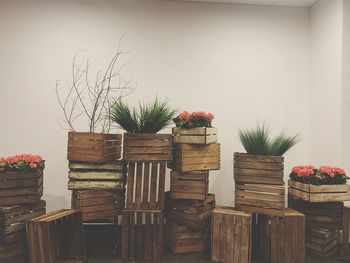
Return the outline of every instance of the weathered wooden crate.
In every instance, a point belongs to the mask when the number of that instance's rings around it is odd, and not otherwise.
[[[198,127],[194,128],[184,129],[177,127],[176,127],[172,129],[172,131],[174,143],[198,144],[207,144],[216,143],[217,141],[217,130],[216,128],[208,127]]]
[[[76,210],[58,210],[27,221],[26,225],[28,242],[29,254],[30,263],[42,263],[75,262],[84,262],[86,253],[85,250],[84,234],[80,212]]]
[[[243,211],[272,215],[283,215],[285,208],[285,195],[284,176],[283,169],[284,171],[283,157],[279,156],[259,156],[240,153],[234,153],[234,169],[235,191],[235,207]]]
[[[339,233],[338,230],[334,230],[318,228],[307,228],[306,235],[306,248],[307,254],[324,259],[328,259],[338,252],[338,237]]]
[[[212,225],[211,252],[211,258],[213,262],[234,263],[236,262],[245,263],[251,262],[252,258],[251,256],[252,246],[252,214],[240,211],[230,207],[216,207],[213,212]]]
[[[162,160],[162,162],[131,163],[128,164],[127,189],[127,193],[126,208],[130,210],[147,210],[145,209],[157,210],[164,209],[164,198],[165,184],[166,162]]]
[[[8,245],[0,245],[0,262],[3,263],[28,263],[28,251],[25,237],[24,239]]]
[[[41,215],[45,214],[46,208],[46,202],[43,200],[39,202],[34,204],[21,205],[20,207],[19,205],[7,207],[0,207],[0,244],[9,244],[18,241],[22,240],[26,240],[26,235],[25,224],[27,220],[37,217]]]
[[[82,221],[85,222],[98,219],[115,219],[117,216],[122,214],[122,209],[124,209],[124,203],[125,193],[124,191],[102,190],[72,190],[71,208],[75,210],[79,210],[82,215]]]
[[[205,227],[209,221],[210,222],[213,210],[215,206],[215,194],[209,194],[205,201],[193,200],[188,200],[170,199],[170,192],[166,192],[166,203],[165,207],[167,216],[168,219],[176,223],[190,227],[194,229],[199,229]]]
[[[9,206],[23,204],[27,204],[39,202],[41,197],[43,194],[43,170],[38,169],[34,170],[25,171],[5,172],[0,172],[0,206]]]
[[[343,218],[342,225],[343,229],[342,238],[342,246],[341,257],[345,260],[350,261],[350,206],[345,206],[343,212]]]
[[[135,261],[142,261],[157,262],[159,261],[163,251],[164,233],[164,215],[162,210],[150,210],[136,211],[124,210],[122,222],[122,257],[124,260]]]
[[[306,184],[298,182],[292,180],[288,180],[288,193],[294,197],[302,199],[309,202],[333,202],[350,201],[350,184],[334,185],[318,185]]]
[[[123,161],[116,161],[102,164],[87,163],[77,162],[69,162],[69,175],[68,190],[78,190],[95,189],[124,190],[125,186],[125,165]]]
[[[175,199],[185,199],[200,200],[204,200],[208,197],[209,179],[209,171],[199,171],[187,172],[183,173],[176,171],[171,171],[170,174],[171,179],[170,188],[170,198]]]
[[[68,144],[67,159],[70,161],[86,162],[99,163],[103,163],[119,159],[121,158],[121,150],[122,134],[103,134],[99,133],[79,132],[68,132]]]
[[[150,134],[140,133],[136,134],[128,133],[124,133],[124,159],[128,162],[140,162],[163,161],[171,161],[173,158],[173,143],[171,134]]]
[[[167,219],[165,226],[165,239],[168,246],[173,254],[191,253],[196,252],[208,250],[210,246],[210,222],[204,227],[200,229],[195,230],[186,226],[180,225],[171,221]]]

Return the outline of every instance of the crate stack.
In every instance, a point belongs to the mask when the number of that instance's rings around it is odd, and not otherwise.
[[[208,193],[209,181],[209,170],[220,170],[220,145],[217,141],[217,132],[216,128],[199,127],[189,129],[173,128],[174,152],[174,160],[169,166],[172,170],[170,174],[171,180],[170,187],[170,191],[166,193],[166,200],[165,204],[166,214],[166,222],[165,231],[166,243],[174,254],[203,251],[209,249],[210,245],[211,221],[212,214],[215,207],[215,195]]]

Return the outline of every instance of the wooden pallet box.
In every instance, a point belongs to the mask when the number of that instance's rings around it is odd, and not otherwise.
[[[285,202],[284,169],[284,157],[280,156],[259,156],[240,153],[234,153],[234,169],[235,191],[235,207],[243,211],[271,215],[283,215],[285,208]]]
[[[171,179],[170,188],[170,199],[183,199],[200,200],[204,200],[208,197],[209,181],[209,171],[199,171],[187,172],[183,173],[176,171],[171,171],[170,174]]]
[[[173,143],[171,134],[153,134],[139,133],[135,134],[129,133],[124,133],[124,159],[128,162],[140,162],[163,161],[171,161],[173,158]]]
[[[175,128],[172,128],[173,139],[174,143],[198,144],[209,144],[216,143],[217,141],[217,130],[216,128],[208,127],[200,127],[185,129],[177,127],[173,127]]]
[[[342,238],[342,248],[341,255],[342,259],[349,261],[350,261],[350,206],[345,206],[343,210],[343,218],[342,225],[343,229]]]
[[[314,227],[312,228],[307,228],[306,235],[306,244],[307,254],[320,258],[324,259],[328,259],[338,252],[338,237],[339,233],[338,230],[323,229],[321,228]]]
[[[64,262],[68,263],[75,262],[84,262],[86,255],[85,249],[84,234],[80,212],[76,210],[60,210],[28,220],[26,224],[29,254],[30,263],[53,263]]]
[[[0,245],[0,262],[3,263],[28,263],[28,251],[26,241],[26,239],[22,239],[24,240],[20,240],[8,245]]]
[[[69,171],[68,178],[69,176],[68,189],[71,190],[101,189],[116,190],[124,190],[125,186],[125,165],[123,161],[116,161],[102,164],[91,163],[73,162],[69,162]]]
[[[122,256],[123,260],[134,261],[142,261],[159,262],[163,251],[164,233],[164,215],[162,210],[150,210],[136,211],[124,210],[122,222]]]

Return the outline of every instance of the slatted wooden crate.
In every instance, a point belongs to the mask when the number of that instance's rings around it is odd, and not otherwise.
[[[119,159],[121,158],[121,150],[122,134],[103,134],[99,133],[79,132],[68,132],[68,143],[67,158],[69,161],[86,162],[99,163],[103,163]]]
[[[117,218],[117,216],[122,214],[122,210],[124,206],[125,191],[101,190],[72,190],[71,208],[75,210],[79,210],[82,215],[82,221],[85,222],[98,219],[113,219]]]
[[[8,207],[0,207],[0,244],[9,244],[18,241],[22,240],[26,240],[26,235],[25,224],[27,220],[37,217],[41,215],[45,214],[46,208],[46,202],[43,200],[38,203],[23,205],[19,206],[19,205]]]
[[[58,210],[27,221],[26,225],[28,242],[29,254],[30,263],[53,263],[64,262],[68,263],[75,262],[84,262],[86,253],[85,250],[84,234],[80,212],[76,210]]]
[[[199,229],[205,227],[209,221],[210,222],[213,210],[215,206],[215,194],[209,194],[205,201],[193,200],[188,200],[170,199],[170,192],[166,192],[166,203],[165,207],[167,216],[168,219],[176,223],[190,227],[194,229]]]
[[[350,261],[350,206],[345,206],[343,212],[343,219],[342,224],[343,228],[342,239],[342,248],[341,255],[342,259],[349,261]]]
[[[28,261],[28,252],[27,248],[26,239],[22,239],[24,240],[17,241],[14,243],[7,245],[0,245],[0,262],[3,263],[27,263]]]
[[[43,194],[43,170],[38,169],[34,170],[26,171],[4,172],[0,172],[0,206],[9,206],[23,204],[27,204],[39,202],[41,197]]]
[[[284,168],[283,162],[284,158],[280,156],[260,156],[238,153],[234,153],[234,169],[235,191],[235,207],[243,211],[272,215],[283,215],[285,207],[285,195],[284,176],[283,172]]]
[[[152,134],[140,133],[136,134],[128,133],[124,133],[124,159],[129,162],[140,162],[163,161],[171,161],[173,158],[173,143],[171,134]]]
[[[167,219],[165,226],[165,239],[168,246],[173,254],[191,253],[196,252],[208,250],[210,246],[210,222],[204,227],[200,229],[195,230],[186,226],[180,225],[171,221]]]
[[[333,230],[318,228],[307,228],[306,237],[306,242],[307,254],[324,259],[328,259],[338,252],[338,234],[339,236],[338,230]]]
[[[141,261],[158,262],[162,256],[164,237],[164,215],[162,210],[152,210],[134,211],[126,210],[123,212],[122,227],[122,254],[123,260],[134,261]]]
[[[199,171],[187,172],[183,173],[176,171],[171,171],[170,174],[171,179],[170,188],[170,198],[175,199],[185,199],[200,200],[204,200],[208,197],[209,179],[209,171]]]
[[[128,164],[127,193],[126,208],[130,210],[143,210],[147,209],[156,210],[164,209],[164,198],[165,184],[166,162],[162,162],[131,163]]]
[[[102,164],[87,163],[77,162],[69,162],[69,175],[68,189],[71,190],[101,189],[118,190],[124,190],[125,186],[125,165],[123,161],[116,161]]]
[[[251,262],[252,240],[252,216],[250,213],[242,212],[230,207],[216,207],[213,212],[212,225],[211,252],[211,258],[213,262],[234,263],[236,262],[245,263]]]
[[[216,128],[208,127],[198,127],[194,128],[184,129],[177,127],[176,127],[172,129],[174,143],[198,144],[207,144],[216,143],[217,141],[217,130]]]

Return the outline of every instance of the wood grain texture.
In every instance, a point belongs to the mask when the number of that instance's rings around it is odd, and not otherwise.
[[[350,261],[350,246],[349,248],[350,242],[349,238],[350,232],[350,208],[349,206],[345,206],[343,212],[343,225],[342,242],[342,246],[341,257],[345,260]]]
[[[174,143],[178,143],[199,144],[209,144],[216,143],[217,141],[217,128],[201,127],[187,129],[183,129],[176,127],[172,129]]]

